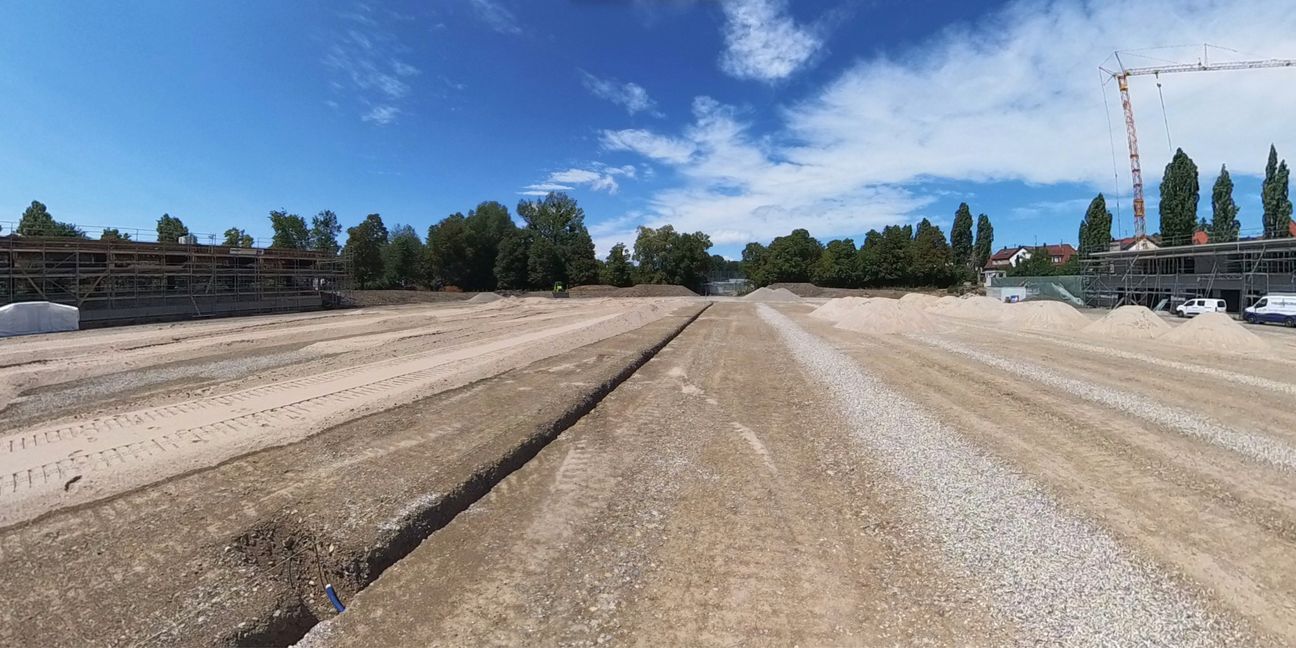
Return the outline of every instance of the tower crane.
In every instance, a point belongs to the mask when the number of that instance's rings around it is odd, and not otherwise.
[[[1116,80],[1119,88],[1127,132],[1133,191],[1133,204],[1136,239],[1146,238],[1144,193],[1135,123],[1129,91],[1129,78],[1135,76],[1153,75],[1159,78],[1161,74],[1188,72],[1201,72],[1290,67],[1296,67],[1296,59],[1270,59],[1209,63],[1207,46],[1203,46],[1203,59],[1197,63],[1177,64],[1135,68],[1126,68],[1120,59],[1120,51],[1114,54],[1119,69],[1111,70],[1102,67],[1098,69]]]

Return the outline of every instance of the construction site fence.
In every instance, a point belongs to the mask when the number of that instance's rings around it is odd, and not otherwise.
[[[996,289],[1024,289],[1024,299],[1048,299],[1062,301],[1078,307],[1085,305],[1084,296],[1085,277],[1079,275],[1060,275],[1056,276],[993,277],[987,293],[992,296]],[[1016,290],[1007,292],[1020,293]]]

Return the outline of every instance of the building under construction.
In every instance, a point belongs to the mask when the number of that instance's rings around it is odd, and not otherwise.
[[[242,248],[211,245],[151,243],[116,240],[90,240],[59,237],[0,236],[0,305],[29,301],[47,301],[79,307],[82,327],[110,324],[319,309],[335,303],[347,275],[341,257],[306,250]]]
[[[1224,299],[1230,312],[1237,312],[1269,293],[1296,293],[1296,238],[1276,238],[1139,250],[1096,253],[1084,262],[1084,290],[1086,304],[1106,308],[1135,303],[1154,309],[1160,305],[1171,307],[1188,299],[1203,297]]]

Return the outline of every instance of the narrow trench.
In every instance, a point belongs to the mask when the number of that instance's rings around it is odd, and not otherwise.
[[[585,397],[569,406],[559,417],[544,424],[493,463],[480,467],[457,487],[435,502],[402,519],[396,531],[365,551],[332,559],[328,572],[335,575],[350,574],[352,597],[360,593],[386,570],[410,553],[432,534],[448,525],[454,518],[485,496],[501,481],[530,462],[546,446],[587,415],[610,394],[684,331],[711,306],[710,302],[680,324],[660,341],[642,352],[616,374]],[[293,597],[247,625],[255,629],[229,634],[220,644],[239,646],[287,646],[297,642],[322,620],[298,598]],[[308,546],[320,542],[308,530],[277,527],[250,531],[241,540],[249,561],[257,563],[256,545],[268,546],[288,535],[296,543]],[[316,565],[315,557],[310,560],[303,559],[302,564]],[[297,568],[299,574],[309,573],[305,566]]]

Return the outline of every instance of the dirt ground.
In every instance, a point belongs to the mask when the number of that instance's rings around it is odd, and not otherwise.
[[[1272,350],[1261,357],[999,327],[949,318],[937,331],[880,335],[843,330],[809,316],[812,305],[665,299],[508,299],[486,304],[434,304],[94,331],[0,341],[4,393],[0,441],[0,645],[310,645],[1296,645],[1296,379],[1291,331],[1257,328]],[[348,610],[338,615],[324,598],[324,583],[334,585]]]

